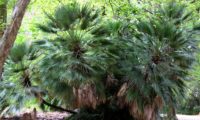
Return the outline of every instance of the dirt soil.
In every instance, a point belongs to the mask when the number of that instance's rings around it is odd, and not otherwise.
[[[64,113],[54,112],[47,112],[45,113],[41,112],[37,114],[37,120],[65,120],[63,119],[69,116],[69,114],[68,113]]]
[[[24,113],[17,116],[9,117],[0,118],[0,120],[66,120],[64,119],[68,117],[71,115],[67,113],[55,112],[36,112],[38,113],[30,112],[26,112],[28,113]]]
[[[70,116],[71,115],[67,113],[55,112],[39,112],[35,113],[33,112],[29,112],[31,113],[26,113],[19,115],[21,116],[17,116],[6,118],[1,118],[0,120],[65,120],[65,118]],[[184,115],[178,114],[177,116],[178,120],[200,120],[200,115]]]

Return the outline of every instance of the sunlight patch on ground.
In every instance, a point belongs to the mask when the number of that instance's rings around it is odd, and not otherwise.
[[[200,115],[179,115],[181,114],[177,115],[178,120],[200,120]]]

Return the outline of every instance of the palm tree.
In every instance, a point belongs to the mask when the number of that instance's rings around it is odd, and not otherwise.
[[[94,10],[87,6],[81,6],[76,3],[72,3],[72,4],[61,6],[57,9],[54,16],[47,14],[47,17],[51,20],[45,25],[38,25],[41,30],[50,34],[52,33],[52,39],[40,41],[37,41],[36,44],[39,44],[42,49],[44,50],[39,63],[41,76],[41,80],[43,84],[49,91],[53,92],[56,96],[65,100],[67,106],[70,105],[79,106],[79,107],[83,105],[95,107],[99,102],[104,100],[102,93],[102,89],[92,86],[97,83],[98,83],[105,71],[108,67],[107,63],[112,64],[116,61],[113,59],[115,55],[105,49],[107,49],[113,41],[111,41],[110,35],[117,25],[112,24],[113,29],[111,28],[107,29],[107,25],[111,25],[108,21],[105,25],[97,10]],[[97,100],[97,94],[101,96]],[[88,94],[83,97],[84,92]],[[100,84],[99,87],[103,87]],[[48,71],[48,73],[45,72]],[[86,89],[86,91],[83,90]]]
[[[1,97],[0,103],[1,103],[0,107],[1,115],[17,113],[15,112],[18,111],[24,106],[26,102],[33,98],[31,94],[28,90],[31,86],[30,70],[30,66],[31,62],[29,59],[29,55],[30,45],[29,45],[24,42],[23,43],[17,44],[13,47],[9,55],[9,57],[6,61],[3,75],[3,79],[0,83],[1,84],[0,89],[0,99]]]
[[[176,98],[179,96],[184,95],[185,82],[188,78],[188,72],[194,60],[194,53],[196,49],[195,31],[197,31],[192,27],[188,28],[183,25],[188,23],[191,13],[185,12],[185,7],[181,5],[174,3],[170,3],[161,9],[155,12],[153,16],[146,20],[140,20],[136,26],[136,29],[132,39],[132,45],[136,47],[135,49],[137,61],[133,61],[132,70],[128,71],[127,70],[129,82],[127,84],[123,84],[121,88],[122,94],[120,96],[124,99],[124,103],[129,104],[130,110],[134,117],[140,120],[152,120],[156,119],[159,115],[157,114],[162,106],[167,106],[171,109],[170,113],[171,119],[175,119],[175,108]]]

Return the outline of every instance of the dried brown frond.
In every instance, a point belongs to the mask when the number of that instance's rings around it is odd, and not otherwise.
[[[125,94],[128,88],[128,83],[124,83],[124,85],[123,83],[120,89],[117,94],[117,97],[123,97]]]

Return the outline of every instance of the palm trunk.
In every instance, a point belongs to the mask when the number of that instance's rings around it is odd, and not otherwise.
[[[20,27],[22,22],[23,16],[24,18],[25,11],[27,7],[30,2],[30,0],[19,0],[13,12],[13,16],[10,24],[6,29],[4,33],[1,41],[0,42],[0,81],[2,77],[3,67],[4,63],[9,53],[9,52],[13,45],[15,40]]]

